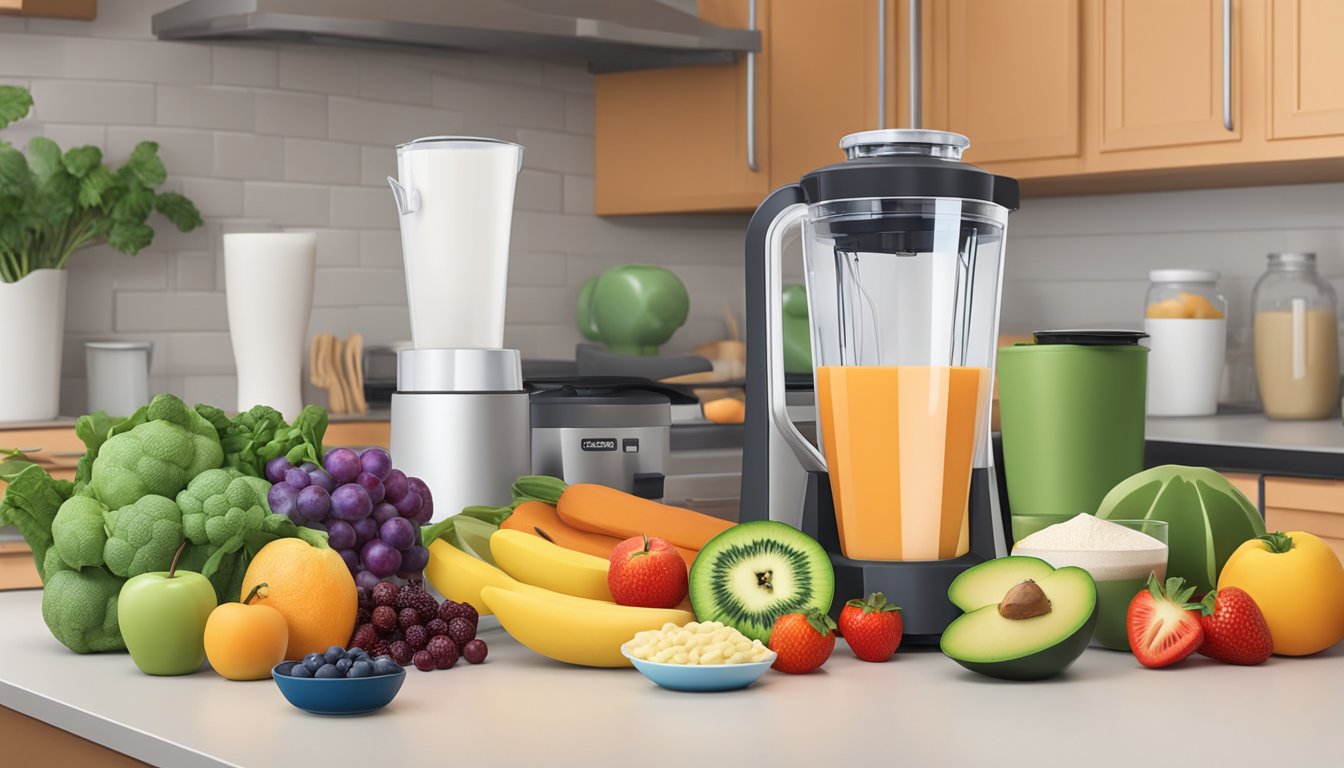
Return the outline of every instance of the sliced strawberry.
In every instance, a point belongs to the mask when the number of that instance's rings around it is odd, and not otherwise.
[[[1200,620],[1202,606],[1188,602],[1195,588],[1185,586],[1182,578],[1169,578],[1164,586],[1154,576],[1150,576],[1147,589],[1134,597],[1128,608],[1127,622],[1130,645],[1135,657],[1147,668],[1160,668],[1175,664],[1195,652],[1204,641],[1204,630]]]
[[[1232,664],[1255,665],[1262,663],[1272,655],[1273,643],[1269,628],[1259,607],[1248,593],[1236,587],[1229,587],[1208,593],[1203,600],[1200,620],[1206,636],[1198,651],[1202,655]]]

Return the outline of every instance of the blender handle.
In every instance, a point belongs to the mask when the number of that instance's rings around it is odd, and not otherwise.
[[[766,234],[765,262],[766,364],[768,386],[766,391],[768,411],[779,433],[790,446],[801,465],[808,471],[825,472],[827,467],[824,456],[801,434],[787,413],[783,357],[782,288],[782,248],[784,235],[807,216],[807,206],[803,203],[795,203],[783,210],[770,224]]]
[[[399,214],[404,216],[415,212],[420,206],[419,194],[415,188],[400,183],[394,178],[388,175],[387,180],[394,194]]]

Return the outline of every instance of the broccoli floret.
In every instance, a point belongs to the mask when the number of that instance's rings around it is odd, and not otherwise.
[[[63,570],[50,574],[43,591],[42,609],[43,619],[57,640],[73,651],[80,653],[102,652],[124,650],[125,646],[120,633],[117,616],[117,602],[123,581],[101,568],[85,568],[77,570]]]
[[[107,539],[104,520],[106,509],[99,501],[88,496],[76,495],[64,502],[60,507],[53,521],[52,532],[55,541],[53,549],[59,553],[60,560],[69,567],[78,568],[103,565],[105,544]]]
[[[259,528],[270,511],[267,500],[270,484],[263,479],[246,476],[235,469],[210,469],[193,478],[185,490],[177,495],[177,503],[182,512],[183,534],[195,545],[222,545],[233,537]]]
[[[107,513],[105,520],[109,534],[104,550],[106,566],[113,574],[126,578],[149,572],[168,570],[177,549],[183,540],[181,512],[171,499],[156,495],[147,495],[134,503]]]
[[[112,435],[102,445],[93,463],[91,485],[95,495],[111,509],[117,510],[151,494],[172,498],[187,486],[188,481],[205,470],[219,467],[224,459],[215,428],[199,414],[171,395],[159,395],[148,405],[145,422],[125,432]]]

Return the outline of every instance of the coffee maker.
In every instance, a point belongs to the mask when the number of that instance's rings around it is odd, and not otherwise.
[[[949,132],[904,129],[849,134],[839,143],[847,159],[816,170],[769,195],[750,220],[746,245],[748,345],[747,405],[740,519],[796,521],[831,554],[838,597],[855,597],[879,590],[902,607],[907,643],[934,643],[959,612],[947,599],[947,586],[965,569],[1007,553],[1006,525],[993,463],[989,422],[1007,217],[1019,205],[1019,184],[960,161],[969,139]],[[817,419],[817,446],[803,436],[790,417],[783,364],[781,300],[784,242],[800,230],[808,299]],[[790,476],[802,480],[802,512],[779,501],[792,496],[777,481]]]
[[[529,399],[523,384],[519,351],[502,348],[510,231],[516,180],[522,164],[523,146],[494,139],[440,136],[419,139],[397,146],[398,178],[388,178],[399,211],[413,347],[397,352],[397,389],[391,399],[391,452],[400,469],[427,482],[435,497],[434,521],[457,514],[466,505],[508,505],[512,481],[531,470]]]

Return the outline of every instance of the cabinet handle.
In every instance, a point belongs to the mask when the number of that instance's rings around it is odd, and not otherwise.
[[[758,170],[756,146],[756,52],[750,51],[747,53],[746,114],[746,142],[747,164],[749,170],[754,172]],[[748,6],[749,20],[748,30],[755,31],[757,27],[757,0],[749,0]]]
[[[914,129],[922,128],[922,83],[921,34],[921,0],[909,0],[909,68],[910,86],[909,90],[910,106],[910,127]]]
[[[877,19],[878,38],[877,53],[877,109],[878,113],[877,124],[877,129],[885,129],[886,97],[886,32],[887,0],[878,0]]]
[[[1231,95],[1232,79],[1232,0],[1222,0],[1222,109],[1223,127],[1228,131],[1234,131],[1232,115]]]

